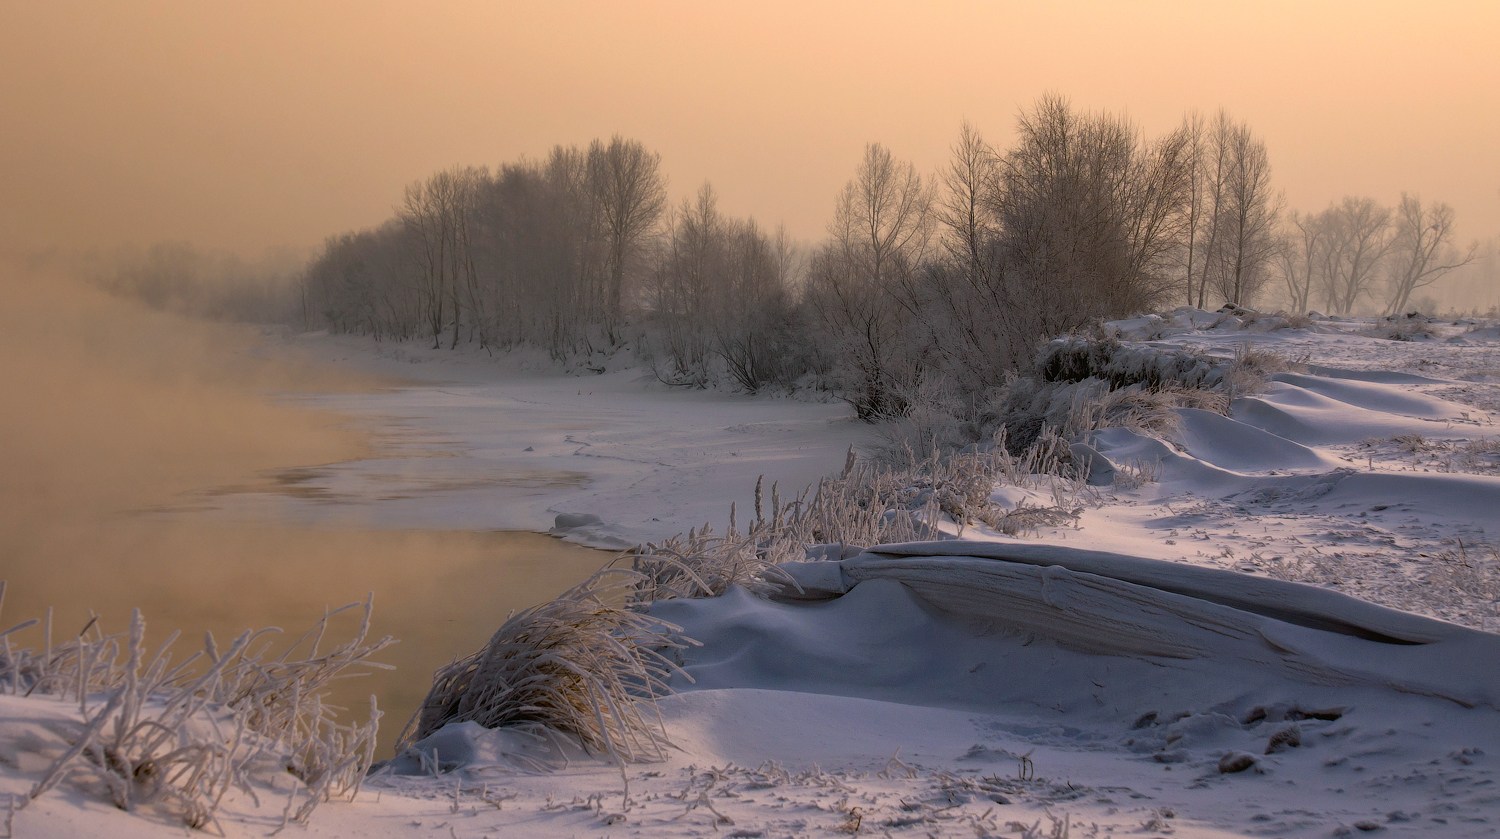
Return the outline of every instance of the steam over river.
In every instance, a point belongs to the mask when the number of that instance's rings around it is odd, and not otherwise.
[[[436,508],[465,487],[510,482],[518,493],[544,492],[579,479],[569,474],[520,473],[454,476],[462,454],[414,427],[324,409],[326,400],[359,400],[401,384],[271,355],[253,330],[213,326],[155,313],[58,280],[0,276],[0,579],[8,580],[0,629],[52,612],[54,638],[72,637],[95,615],[104,632],[124,631],[134,607],[143,612],[152,649],[178,629],[174,661],[201,649],[203,633],[211,630],[221,648],[246,628],[281,627],[289,643],[328,609],[374,595],[374,633],[400,639],[377,658],[397,668],[340,683],[333,700],[363,714],[371,692],[383,708],[382,749],[387,750],[424,694],[433,669],[480,647],[511,611],[549,599],[596,570],[611,555],[541,535],[390,521],[377,504],[425,497]],[[39,628],[11,635],[12,644],[41,648]],[[344,477],[336,488],[322,483],[334,471]],[[335,624],[345,635],[356,624]]]
[[[478,648],[512,611],[550,599],[595,571],[613,555],[539,534],[568,512],[570,540],[606,548],[624,548],[710,524],[722,530],[734,501],[742,524],[751,517],[758,478],[785,502],[843,465],[849,446],[869,438],[844,405],[667,388],[641,369],[577,376],[560,374],[544,359],[470,352],[208,324],[156,312],[56,278],[0,276],[0,575],[9,582],[0,630],[53,609],[54,637],[66,638],[97,614],[104,630],[124,631],[134,607],[143,610],[150,645],[181,629],[175,659],[199,649],[207,629],[221,646],[248,627],[279,626],[295,637],[330,609],[374,595],[374,633],[401,641],[378,658],[399,668],[341,684],[337,701],[362,711],[373,691],[385,712],[381,741],[388,748],[429,686],[432,670]],[[11,643],[40,648],[40,630],[11,635]]]

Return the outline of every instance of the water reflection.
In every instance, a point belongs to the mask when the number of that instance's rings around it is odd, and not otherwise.
[[[147,643],[158,644],[176,629],[184,634],[174,647],[180,659],[199,647],[203,631],[213,632],[221,646],[245,629],[276,626],[286,631],[288,644],[327,610],[374,595],[373,635],[391,635],[400,641],[376,658],[397,668],[337,683],[332,701],[363,714],[371,692],[386,712],[380,739],[384,753],[425,694],[433,670],[479,648],[512,611],[548,600],[596,571],[611,555],[537,534],[412,531],[380,532],[238,525],[225,523],[152,527],[150,522],[121,520],[109,528],[121,549],[66,557],[66,574],[59,574],[57,563],[34,555],[32,561],[7,563],[1,575],[10,581],[0,623],[7,626],[54,608],[54,637],[75,634],[96,613],[105,632],[125,630],[132,608],[140,608],[147,622]],[[11,637],[18,644],[41,647],[40,628]],[[334,627],[348,637],[353,621]]]
[[[107,632],[125,630],[132,608],[142,609],[152,645],[182,629],[178,660],[195,650],[206,629],[224,643],[248,627],[281,626],[295,638],[327,610],[375,594],[374,631],[402,640],[380,657],[399,669],[340,686],[337,700],[361,709],[372,691],[388,711],[382,739],[388,745],[426,690],[434,669],[479,647],[512,611],[550,598],[594,572],[609,556],[534,534],[400,530],[387,510],[341,500],[385,495],[432,498],[435,510],[453,506],[475,482],[528,482],[544,493],[549,483],[580,480],[571,474],[540,475],[487,468],[445,442],[396,420],[367,435],[365,426],[320,405],[289,406],[285,394],[370,393],[406,384],[335,371],[278,353],[267,358],[256,330],[208,324],[150,311],[65,279],[16,273],[0,266],[0,533],[0,578],[9,580],[0,629],[54,609],[54,637],[76,633],[95,612]],[[40,647],[40,630],[17,633],[10,642]]]

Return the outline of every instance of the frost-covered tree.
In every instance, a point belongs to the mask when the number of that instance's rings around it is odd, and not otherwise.
[[[1372,295],[1379,270],[1391,245],[1390,226],[1391,211],[1369,198],[1345,197],[1341,202],[1326,209],[1320,219],[1326,230],[1327,244],[1322,253],[1319,277],[1327,306],[1332,313],[1347,314],[1353,311],[1361,298]]]
[[[1290,312],[1307,313],[1315,286],[1327,234],[1323,216],[1293,212],[1287,219],[1285,228],[1279,235],[1274,257],[1276,269],[1282,280]]]
[[[854,176],[840,193],[828,241],[815,256],[810,267],[806,301],[833,347],[840,392],[854,405],[860,418],[871,421],[903,414],[909,393],[921,376],[922,366],[904,299],[910,295],[928,252],[932,233],[932,193],[912,164],[896,160],[886,147],[869,143]]]
[[[1406,310],[1416,290],[1431,285],[1452,271],[1472,261],[1478,245],[1471,246],[1463,255],[1452,245],[1454,212],[1451,206],[1441,203],[1423,205],[1419,196],[1403,193],[1394,215],[1394,232],[1388,257],[1389,285],[1386,314],[1397,314]]]
[[[627,273],[656,232],[667,204],[665,179],[660,170],[660,155],[649,151],[640,142],[615,136],[607,143],[596,140],[590,146],[588,156],[589,182],[605,237],[608,268],[600,297],[602,322],[611,344],[618,341],[623,321]]]

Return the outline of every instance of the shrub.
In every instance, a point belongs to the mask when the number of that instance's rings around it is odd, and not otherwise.
[[[655,698],[669,692],[668,678],[681,672],[666,653],[693,643],[680,635],[680,628],[631,608],[606,602],[606,598],[619,600],[637,581],[630,572],[607,569],[550,602],[513,614],[482,649],[438,671],[428,696],[400,739],[397,751],[404,750],[449,723],[472,721],[488,728],[519,727],[550,737],[571,738],[584,748],[620,763],[663,759],[669,742],[655,707]]]
[[[93,623],[74,639],[54,647],[48,626],[43,653],[11,648],[9,635],[36,622],[30,621],[3,633],[5,645],[0,655],[0,685],[16,692],[47,694],[77,701],[84,726],[74,742],[48,769],[23,802],[29,802],[70,777],[81,776],[98,780],[114,804],[124,810],[164,809],[189,826],[201,829],[215,824],[216,809],[230,788],[253,794],[256,781],[285,771],[302,781],[301,803],[288,805],[286,818],[303,823],[324,799],[355,795],[373,760],[380,715],[372,698],[368,722],[340,725],[322,703],[321,689],[353,665],[377,666],[368,659],[393,641],[389,638],[367,643],[371,607],[368,600],[354,637],[328,651],[319,651],[333,617],[353,606],[327,613],[314,628],[275,658],[270,655],[269,630],[242,633],[225,652],[207,635],[204,650],[173,666],[169,653],[175,633],[152,654],[145,645],[145,621],[137,610],[126,634],[105,635]],[[293,656],[305,644],[310,645],[302,657]]]

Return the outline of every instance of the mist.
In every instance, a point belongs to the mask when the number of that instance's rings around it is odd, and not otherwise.
[[[260,329],[205,321],[156,310],[83,281],[7,266],[0,280],[0,449],[0,578],[8,581],[0,624],[7,626],[51,612],[57,638],[74,634],[95,614],[106,632],[125,629],[132,608],[142,609],[153,645],[180,628],[179,655],[191,654],[205,630],[223,641],[250,627],[277,626],[298,634],[329,609],[376,594],[374,631],[405,641],[380,656],[396,673],[343,687],[334,700],[358,707],[372,690],[385,706],[411,712],[433,668],[480,645],[509,610],[547,599],[601,565],[601,554],[531,534],[390,531],[356,520],[340,526],[302,527],[234,514],[232,490],[275,491],[285,471],[366,456],[374,443],[345,417],[289,404],[276,395],[368,390],[400,383],[305,363],[290,348],[264,353],[265,342],[277,340]],[[388,746],[406,719],[400,712],[381,737]]]
[[[452,3],[430,6],[263,3],[227,7],[160,0],[140,3],[10,3],[0,10],[0,95],[7,128],[0,136],[0,251],[184,241],[252,256],[271,246],[314,247],[333,232],[370,227],[389,215],[403,185],[453,165],[484,165],[545,154],[551,146],[622,133],[662,153],[674,203],[712,179],[728,214],[786,226],[798,240],[822,239],[838,191],[866,142],[880,141],[927,173],[944,163],[960,122],[969,120],[998,146],[1009,146],[1015,113],[1048,91],[1067,93],[1081,108],[1126,113],[1153,135],[1170,129],[1186,110],[1225,107],[1264,135],[1288,206],[1315,211],[1349,193],[1393,204],[1404,189],[1453,204],[1465,242],[1500,233],[1500,146],[1493,142],[1500,71],[1491,54],[1500,11],[1494,3],[1263,3],[1232,7],[1186,2],[1112,4],[770,4]]]

